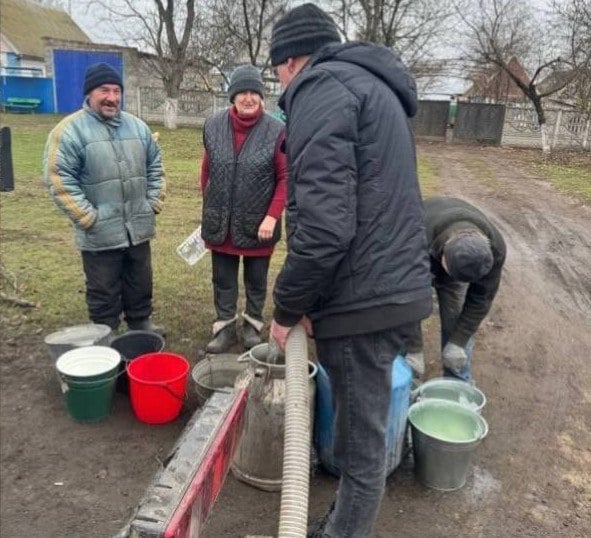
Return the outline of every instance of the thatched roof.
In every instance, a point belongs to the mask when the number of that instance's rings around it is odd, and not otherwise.
[[[0,30],[5,38],[16,48],[17,52],[25,57],[43,59],[44,51],[41,37],[51,37],[66,40],[86,42],[90,43],[91,39],[83,32],[65,11],[40,5],[27,0],[1,0],[0,21]]]

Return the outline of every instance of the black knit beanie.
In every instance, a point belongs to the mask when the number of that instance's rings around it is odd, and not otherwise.
[[[245,65],[236,68],[232,73],[230,79],[230,83],[228,91],[230,102],[233,102],[235,95],[241,92],[248,91],[252,91],[258,93],[263,99],[264,95],[264,87],[260,71],[254,65]]]
[[[493,263],[493,255],[487,238],[479,234],[468,234],[466,235],[460,235],[456,238],[451,239],[445,246],[443,252],[447,267],[448,274],[455,280],[463,282],[475,282],[481,279],[491,271]]]
[[[120,74],[112,67],[108,64],[103,62],[91,65],[86,69],[83,92],[87,96],[92,90],[104,84],[116,84],[120,86],[123,91],[123,83]]]
[[[327,44],[341,41],[340,35],[332,18],[320,8],[310,2],[297,7],[289,11],[275,23],[273,27],[270,48],[271,64],[275,66],[284,63],[287,59],[310,54]]]

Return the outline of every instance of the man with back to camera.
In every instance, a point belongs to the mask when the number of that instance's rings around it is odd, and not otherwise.
[[[430,281],[424,222],[416,171],[415,145],[408,118],[416,113],[416,83],[398,57],[385,47],[367,43],[342,43],[333,20],[316,5],[308,3],[287,12],[273,27],[270,50],[271,60],[284,90],[279,102],[287,117],[286,145],[289,167],[286,219],[288,253],[274,288],[275,310],[270,335],[283,350],[291,327],[301,322],[315,339],[318,358],[330,377],[335,407],[335,461],[342,474],[335,502],[327,514],[309,527],[308,537],[369,537],[380,506],[386,479],[386,427],[391,395],[392,361],[397,354],[406,352],[406,342],[417,323],[432,311]]]
[[[135,116],[121,111],[123,84],[120,74],[107,63],[97,63],[86,69],[83,91],[85,96],[83,108],[64,118],[49,134],[44,154],[44,177],[55,204],[71,219],[76,244],[81,253],[86,282],[86,299],[90,319],[95,323],[106,324],[116,331],[123,313],[130,330],[163,330],[152,323],[152,274],[150,240],[155,236],[155,215],[161,211],[165,194],[165,182],[159,147],[146,124]]]
[[[475,333],[490,309],[499,287],[506,254],[505,242],[499,231],[479,209],[463,200],[451,197],[432,197],[424,200],[427,236],[431,265],[432,281],[438,297],[441,332],[442,364],[444,375],[472,383],[472,357]],[[423,377],[425,368],[422,347],[422,337],[419,330],[416,340],[409,346],[410,352],[406,357],[416,377]]]

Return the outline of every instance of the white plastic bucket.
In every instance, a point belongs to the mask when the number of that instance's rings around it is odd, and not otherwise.
[[[73,419],[83,422],[94,422],[104,419],[110,412],[112,406],[113,396],[121,359],[119,352],[109,347],[103,346],[87,346],[68,351],[57,359],[56,368],[61,381],[62,390],[69,413]]]
[[[103,375],[109,372],[118,366],[121,360],[120,352],[112,348],[104,346],[87,346],[78,348],[68,351],[60,356],[56,363],[56,367],[59,373],[67,377],[80,378],[90,378]]]

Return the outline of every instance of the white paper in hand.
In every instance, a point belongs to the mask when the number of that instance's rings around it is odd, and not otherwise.
[[[177,252],[188,265],[193,265],[203,258],[207,251],[205,244],[201,236],[201,225],[196,230],[183,241],[177,248]]]

